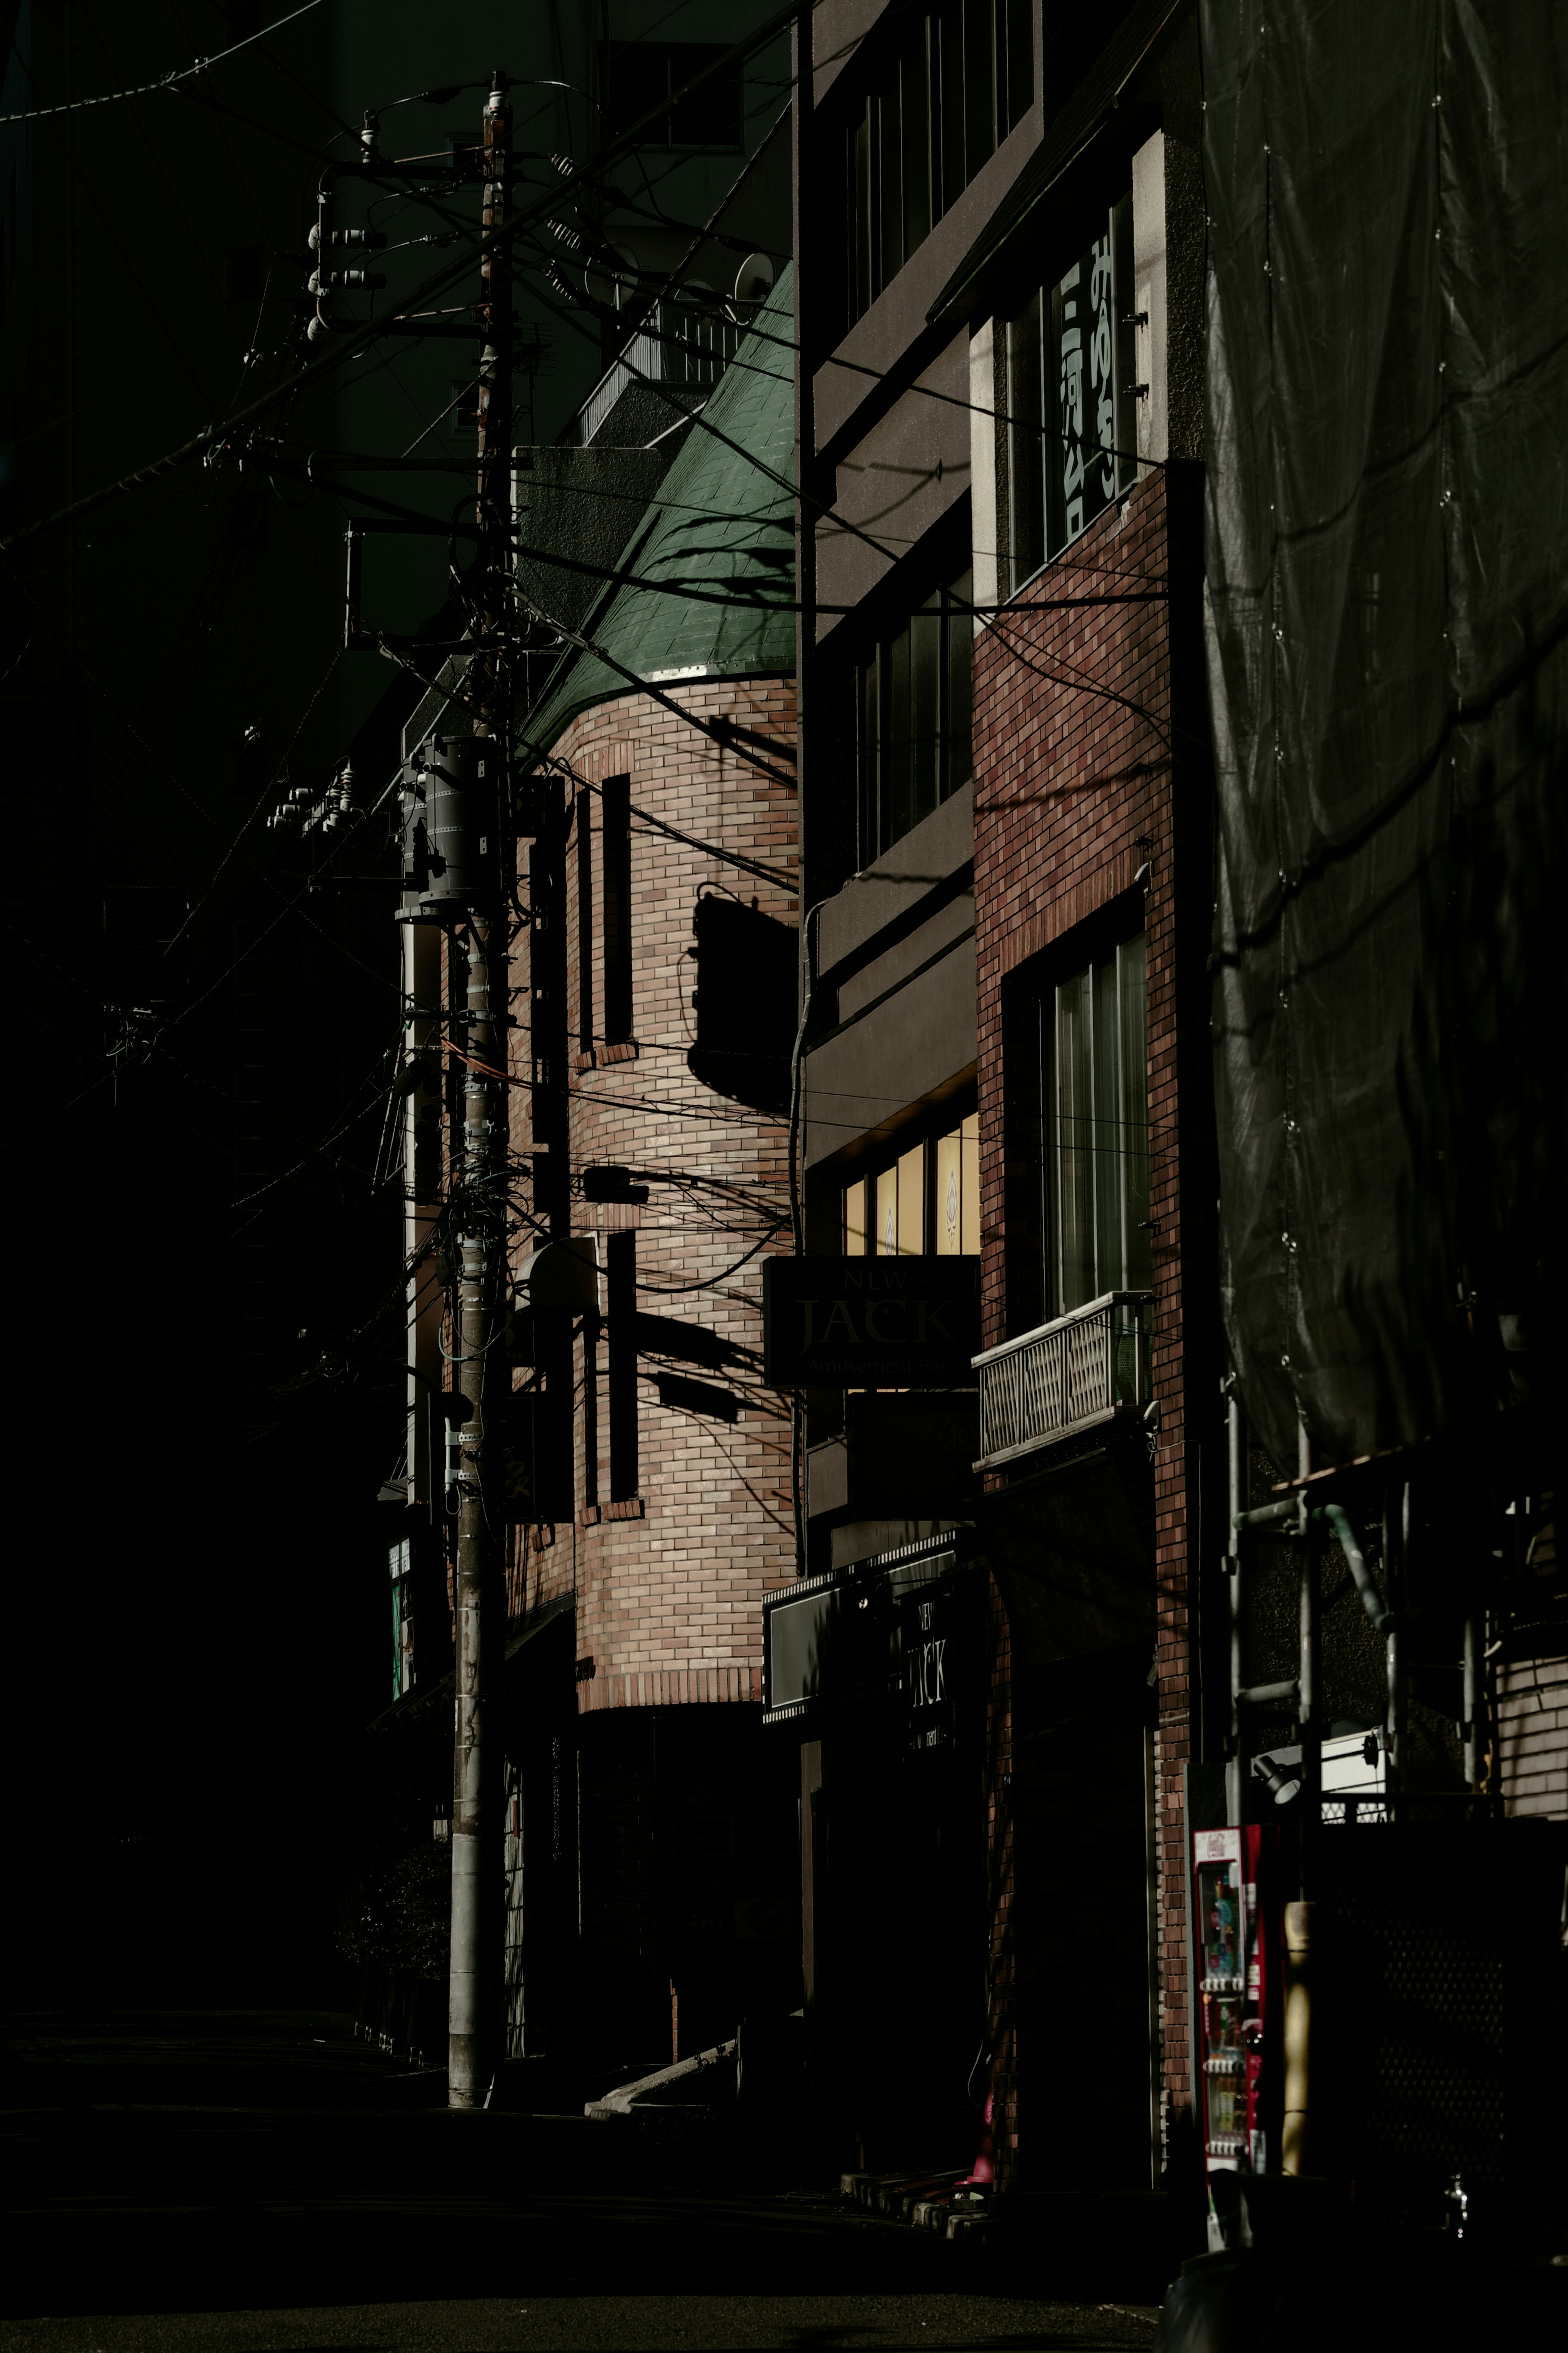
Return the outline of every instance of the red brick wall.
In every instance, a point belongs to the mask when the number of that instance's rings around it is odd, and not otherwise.
[[[1167,2107],[1188,2103],[1181,1769],[1189,1744],[1187,1580],[1190,1519],[1187,1376],[1184,1356],[1175,949],[1176,831],[1173,816],[1171,628],[1166,589],[1170,540],[1165,477],[1155,474],[1097,524],[980,634],[975,660],[975,847],[984,1333],[986,1346],[1005,1339],[1007,1212],[1003,1183],[1003,983],[1011,972],[1127,889],[1147,861],[1148,1053],[1155,1285],[1152,1377],[1162,1410],[1154,1461],[1159,1720],[1157,1752],[1163,1883],[1163,2086]],[[1015,1892],[1008,1810],[993,1787],[994,1902],[999,1952],[1008,1953],[1004,1992],[1016,1967],[1005,1916]],[[1008,1769],[1006,1664],[999,1650],[992,1697],[994,1783]],[[1005,2144],[1016,2149],[1029,2120],[1020,2116],[1009,2040]],[[1060,600],[1142,596],[1152,601],[1071,605]],[[1183,874],[1184,891],[1207,881]]]
[[[579,1653],[594,1672],[577,1684],[581,1710],[761,1699],[761,1592],[795,1574],[788,1400],[761,1385],[761,1250],[731,1272],[773,1218],[788,1219],[786,1126],[713,1092],[690,1074],[693,908],[702,887],[721,886],[793,924],[796,898],[704,852],[641,828],[632,819],[634,1046],[578,1051],[577,868],[574,840],[567,860],[572,1165],[627,1164],[650,1184],[646,1208],[573,1202],[574,1231],[637,1229],[639,1305],[644,1312],[696,1324],[730,1344],[733,1360],[721,1371],[671,1360],[665,1369],[735,1390],[743,1401],[733,1423],[659,1404],[646,1356],[638,1382],[639,1498],[611,1504],[605,1346],[598,1350],[598,1460],[588,1464],[579,1348],[575,1525],[538,1532],[510,1579],[515,1610],[575,1592]],[[682,831],[793,876],[797,836],[796,796],[644,694],[625,694],[584,713],[554,746],[554,757],[589,783],[629,774],[631,803]],[[795,687],[790,681],[696,681],[669,690],[679,704],[775,741],[784,768],[795,754]],[[526,1089],[514,1092],[513,1148],[530,1150]],[[603,972],[595,962],[595,1018],[603,1039]],[[595,923],[602,913],[602,864],[595,838]],[[586,805],[597,838],[603,805],[591,794]],[[787,1224],[765,1247],[788,1250]],[[525,1033],[516,1033],[520,1068],[529,1050]]]

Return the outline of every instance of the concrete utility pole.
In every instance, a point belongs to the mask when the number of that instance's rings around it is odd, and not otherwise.
[[[457,1631],[449,2017],[449,2105],[463,2110],[485,2105],[499,2062],[502,1968],[498,1759],[486,1749],[487,1688],[499,1624],[502,1523],[499,1482],[508,1378],[504,1353],[492,1358],[492,1343],[501,1330],[507,1243],[508,1098],[506,1082],[508,866],[515,855],[509,776],[511,739],[510,575],[511,263],[505,249],[483,257],[477,510],[479,538],[468,699],[479,713],[468,786],[476,803],[466,828],[476,859],[468,915],[466,1055],[462,1166],[453,1172],[461,1250],[456,1356],[459,1390],[468,1406],[461,1433],[456,1599]],[[483,227],[495,227],[510,209],[511,115],[505,76],[497,69],[483,113]],[[487,1387],[494,1428],[486,1432]]]

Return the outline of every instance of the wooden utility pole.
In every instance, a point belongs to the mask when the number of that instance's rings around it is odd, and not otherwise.
[[[512,741],[510,626],[511,260],[506,248],[483,255],[477,505],[479,552],[468,699],[478,714],[468,787],[475,803],[468,823],[476,881],[467,918],[467,983],[462,1159],[452,1184],[461,1263],[454,1357],[466,1409],[459,1447],[449,2021],[449,2105],[466,2110],[485,2105],[500,2057],[502,1967],[499,1757],[487,1733],[489,1690],[500,1630],[503,1517],[500,1482],[508,1377],[505,1355],[491,1346],[502,1326],[507,1257],[507,870],[515,855],[509,776]],[[483,113],[483,228],[499,226],[510,208],[511,117],[506,77],[497,69]]]

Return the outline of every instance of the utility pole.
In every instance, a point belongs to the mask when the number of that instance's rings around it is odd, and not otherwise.
[[[511,819],[510,451],[512,397],[511,262],[505,249],[483,257],[477,501],[479,601],[468,682],[477,739],[467,786],[477,803],[467,822],[476,879],[467,914],[467,1015],[461,1168],[454,1171],[461,1263],[455,1355],[466,1410],[459,1447],[449,2021],[449,2105],[465,2110],[485,2105],[499,2062],[502,1967],[498,1758],[486,1748],[488,1692],[500,1630],[502,1514],[499,1482],[508,1377],[504,1354],[490,1361],[501,1324],[507,1249],[508,1091],[504,1076],[507,1045],[507,869],[516,854]],[[483,112],[483,227],[488,233],[510,208],[511,117],[506,78],[498,69]]]

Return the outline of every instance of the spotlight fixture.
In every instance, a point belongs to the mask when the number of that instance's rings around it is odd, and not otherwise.
[[[1301,1784],[1300,1772],[1283,1768],[1270,1757],[1261,1755],[1254,1757],[1252,1765],[1253,1775],[1268,1788],[1276,1805],[1281,1807],[1289,1804],[1300,1794]]]

